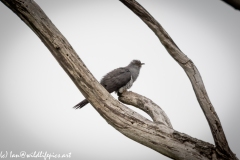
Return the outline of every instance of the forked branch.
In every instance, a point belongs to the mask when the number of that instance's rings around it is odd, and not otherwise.
[[[58,30],[39,6],[32,0],[2,0],[2,2],[21,18],[36,34],[46,46],[75,84],[82,93],[107,122],[120,132],[133,140],[138,142],[164,155],[173,159],[203,160],[214,159],[219,155],[213,145],[191,137],[185,134],[177,132],[171,128],[171,123],[162,111],[157,108],[153,109],[160,113],[148,113],[153,117],[155,123],[128,108],[115,99],[99,84],[81,60],[64,36]],[[170,38],[169,36],[165,43],[170,45],[169,49],[174,50],[177,61],[187,69],[189,69],[189,76],[191,76],[201,83],[201,79],[197,78],[198,74],[196,70],[193,75],[191,71],[195,70],[193,63],[183,54],[179,50]],[[158,34],[167,37],[166,33],[162,34],[158,29],[158,24],[155,29]],[[141,14],[145,17],[151,17],[150,14],[145,15],[146,13],[144,9]],[[140,7],[135,1],[125,1],[138,5],[134,7]],[[163,119],[155,117],[159,114],[164,117],[161,118]],[[152,25],[151,21],[155,19],[150,19],[148,25]],[[121,100],[127,102],[123,95]],[[223,159],[226,153],[223,153],[224,156],[219,157],[219,159]],[[202,99],[206,98],[202,92],[198,94],[203,94]],[[136,101],[133,100],[132,104],[135,104]],[[215,113],[212,107],[211,111]],[[141,105],[138,105],[141,109]]]
[[[148,26],[156,35],[159,39],[168,52],[178,63],[184,70],[188,76],[191,82],[197,98],[200,105],[204,113],[210,127],[215,143],[218,154],[223,157],[227,159],[228,158],[232,159],[236,158],[235,156],[229,147],[220,121],[209,98],[200,74],[198,70],[192,61],[181,51],[168,34],[160,24],[151,16],[147,10],[142,7],[137,1],[133,0],[119,0],[136,14],[139,18],[143,20]]]
[[[131,105],[140,109],[147,113],[152,119],[153,121],[154,122],[158,124],[162,124],[169,127],[169,128],[173,128],[171,123],[169,119],[163,110],[156,104],[151,100],[143,96],[133,92],[129,91],[127,92],[125,92],[118,97],[119,101],[120,101],[126,104]]]

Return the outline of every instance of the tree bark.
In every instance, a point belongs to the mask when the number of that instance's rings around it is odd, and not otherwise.
[[[148,114],[153,120],[153,122],[158,124],[162,124],[169,127],[169,128],[173,128],[171,123],[169,119],[165,113],[159,106],[149,99],[136,93],[129,91],[130,92],[125,92],[125,93],[120,95],[118,99],[122,102],[126,104],[134,106],[142,110]]]
[[[174,130],[169,120],[164,112],[155,104],[151,100],[134,93],[123,93],[119,99],[124,102],[138,107],[145,111],[153,118],[153,122],[128,108],[115,99],[100,85],[87,68],[71,46],[66,39],[54,25],[37,4],[32,0],[2,0],[2,2],[21,18],[36,34],[46,46],[75,84],[82,93],[106,121],[121,133],[134,140],[164,155],[173,159],[205,160],[210,159],[238,159],[235,157],[229,157],[228,150],[227,153],[206,142],[193,138],[187,135]],[[168,36],[166,42],[169,49],[174,51],[174,55],[178,62],[189,72],[188,76],[195,80],[201,88],[199,92],[201,96],[199,101],[203,100],[203,105],[210,102],[207,96],[202,82],[194,65],[178,48],[167,34],[166,32],[162,33],[156,26],[155,30],[159,35]],[[142,17],[151,18],[150,14],[142,10]],[[136,1],[126,1],[126,5],[128,3],[138,4]],[[219,128],[215,128],[218,129],[216,134],[221,138],[223,131],[218,134]],[[221,126],[219,119],[213,118],[217,120],[217,127]],[[212,113],[215,117],[216,115],[213,108],[210,104]],[[154,27],[150,22],[155,19],[150,19],[148,25]],[[199,91],[197,87],[194,87],[195,91]]]
[[[184,70],[188,76],[190,80],[194,90],[199,103],[204,113],[209,125],[215,142],[216,148],[219,155],[224,157],[233,159],[235,156],[229,147],[220,121],[209,98],[202,79],[200,74],[198,70],[192,61],[181,51],[168,34],[160,24],[135,0],[119,0],[124,4],[145,22],[152,31],[154,32],[168,52],[178,63]]]

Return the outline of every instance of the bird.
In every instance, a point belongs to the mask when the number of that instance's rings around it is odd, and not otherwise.
[[[145,64],[140,62],[142,61],[138,60],[132,60],[129,65],[128,65],[125,67],[121,67],[113,70],[108,73],[101,79],[100,83],[109,93],[116,92],[118,95],[121,94],[131,87],[138,77],[141,67]],[[89,103],[87,99],[85,99],[79,103],[72,108],[79,109],[83,107],[87,104]]]

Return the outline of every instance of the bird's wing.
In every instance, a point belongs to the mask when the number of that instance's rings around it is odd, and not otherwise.
[[[118,91],[118,89],[126,85],[131,79],[131,71],[130,73],[129,69],[125,68],[118,68],[114,70],[105,75],[102,79],[100,83],[101,83],[104,88],[110,93],[115,92],[113,91]]]

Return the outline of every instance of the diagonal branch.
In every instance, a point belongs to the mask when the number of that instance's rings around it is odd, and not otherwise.
[[[31,28],[42,41],[72,80],[78,88],[104,119],[111,125],[121,133],[135,141],[155,150],[156,151],[173,159],[201,160],[216,159],[216,150],[213,145],[191,137],[185,134],[176,131],[166,125],[154,123],[123,105],[118,101],[117,101],[100,85],[87,68],[66,39],[55,26],[39,6],[32,0],[1,0],[1,2],[7,6]]]
[[[198,70],[192,61],[181,51],[168,34],[164,29],[138,2],[134,0],[119,0],[136,14],[140,18],[141,18],[156,35],[159,39],[168,52],[179,64],[184,70],[188,76],[191,82],[197,98],[200,105],[204,113],[210,127],[215,143],[217,150],[219,155],[226,155],[229,157],[233,158],[236,156],[232,152],[228,145],[221,123],[215,111],[213,106],[210,101],[200,74]]]
[[[162,124],[169,127],[169,128],[173,128],[171,123],[169,119],[165,113],[159,106],[149,99],[143,96],[133,92],[129,91],[127,92],[125,92],[118,97],[119,101],[123,102],[123,103],[131,105],[136,107],[142,110],[148,114],[153,120],[153,122],[157,123],[158,124]]]

